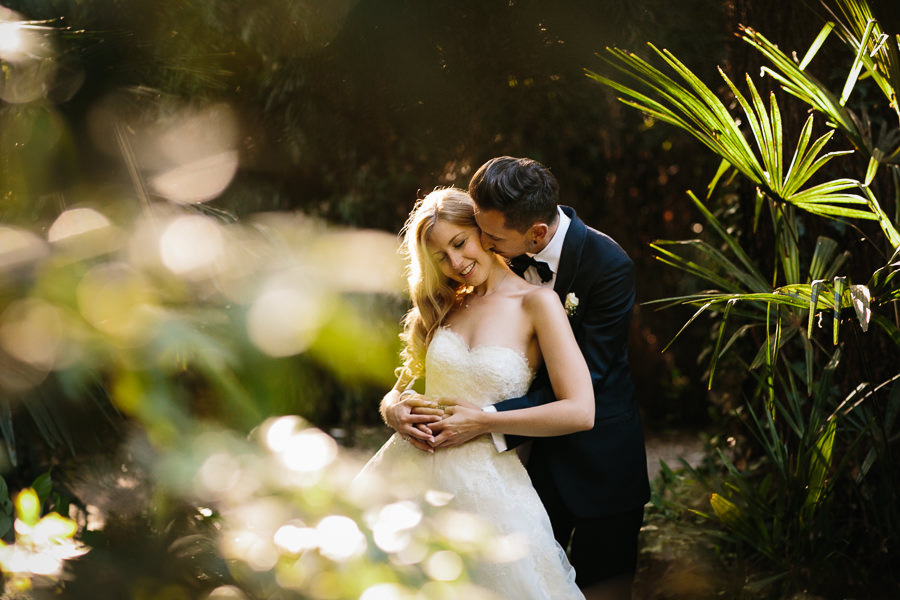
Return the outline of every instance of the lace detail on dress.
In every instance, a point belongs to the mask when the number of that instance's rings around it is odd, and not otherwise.
[[[575,574],[562,549],[554,539],[548,516],[533,487],[530,478],[515,452],[498,453],[487,435],[457,447],[437,450],[432,454],[423,453],[395,434],[368,463],[362,474],[383,476],[388,479],[402,470],[420,484],[453,494],[451,508],[477,515],[492,525],[498,537],[498,543],[521,551],[521,556],[513,560],[492,561],[486,557],[473,565],[470,575],[476,583],[508,600],[584,600],[574,581]],[[426,396],[458,398],[482,406],[525,394],[535,375],[523,353],[505,346],[484,346],[468,347],[463,338],[448,328],[441,328],[434,335],[426,354]]]

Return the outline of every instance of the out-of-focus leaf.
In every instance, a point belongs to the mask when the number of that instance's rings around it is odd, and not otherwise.
[[[51,473],[47,471],[36,478],[32,483],[31,487],[38,496],[41,503],[43,504],[49,497],[52,490],[52,484]]]
[[[737,300],[733,299],[727,302],[721,320],[715,348],[713,353],[709,372],[708,389],[712,389],[715,371],[718,360],[719,359],[729,314],[736,301]]]
[[[741,512],[737,505],[719,494],[713,493],[710,497],[710,504],[717,517],[724,523],[728,525],[735,525],[741,517]]]
[[[18,519],[30,527],[34,527],[40,519],[40,510],[41,502],[36,492],[30,488],[26,488],[20,492],[16,499],[16,510]]]
[[[837,419],[831,419],[828,423],[816,442],[810,457],[809,491],[804,504],[808,519],[811,516],[824,491],[826,477],[832,462],[832,454],[837,423]]]

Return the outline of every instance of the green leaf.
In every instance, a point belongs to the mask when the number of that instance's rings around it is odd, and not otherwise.
[[[879,162],[874,155],[870,157],[865,177],[864,184],[867,188],[870,185],[874,178],[878,168]]]
[[[803,346],[805,363],[805,376],[806,392],[808,396],[812,395],[814,379],[814,362],[815,354],[808,332],[807,335],[802,335],[801,337]],[[813,314],[811,310],[809,314]]]
[[[833,298],[834,308],[833,331],[833,344],[837,346],[839,334],[840,314],[841,310],[843,293],[846,286],[846,277],[842,276],[834,278],[834,288]]]
[[[800,67],[774,44],[761,34],[749,28],[742,28],[742,39],[761,52],[772,64],[774,69],[763,67],[761,72],[772,77],[782,85],[783,89],[823,114],[848,136],[856,148],[865,148],[864,138],[848,112],[829,89],[809,74]]]
[[[808,518],[810,518],[822,496],[825,489],[825,482],[827,474],[832,462],[832,456],[837,420],[831,419],[818,439],[811,453],[809,475],[809,491],[803,506]]]
[[[900,108],[896,101],[896,91],[900,89],[900,36],[898,36],[898,43],[887,43],[888,37],[875,20],[867,3],[855,0],[844,0],[838,5],[845,19],[839,22],[841,37],[853,48],[865,66],[867,72],[892,105],[900,117]]]
[[[709,308],[714,302],[708,302],[699,309],[694,314],[681,328],[673,337],[669,342],[662,350],[664,353],[668,348],[693,321]]]
[[[13,511],[13,503],[9,496],[8,486],[4,478],[0,475],[0,514],[11,515]]]
[[[900,247],[900,235],[888,216],[884,212],[870,188],[866,187],[864,190],[868,199],[870,209],[879,223],[889,242],[896,251]]]
[[[706,199],[709,200],[712,196],[714,190],[720,178],[732,167],[729,161],[722,159],[714,176],[708,185]]]
[[[736,526],[741,519],[741,511],[734,503],[717,493],[712,493],[710,499],[710,504],[716,516],[725,524],[729,526]]]
[[[845,84],[839,101],[841,106],[844,106],[856,82],[863,67],[863,57],[866,51],[866,45],[872,33],[876,21],[870,20],[867,24],[858,48],[857,54]]]
[[[794,177],[795,170],[799,168],[800,161],[805,157],[808,145],[812,135],[813,121],[812,115],[807,119],[803,127],[791,162],[784,176],[784,181],[783,194],[789,196],[795,192],[807,180],[802,175]]]
[[[896,346],[900,347],[900,330],[893,321],[876,312],[871,315],[871,322],[879,326],[891,339]]]
[[[715,217],[698,198],[694,195],[692,191],[687,191],[688,195],[703,214],[706,220],[729,247],[744,267],[747,273],[756,284],[750,288],[759,291],[768,288],[764,278],[757,270],[753,262],[746,253],[734,237],[727,233],[727,231]]]
[[[639,100],[643,105],[637,107],[642,110],[650,109],[657,112],[656,116],[686,130],[715,152],[733,164],[736,168],[747,176],[756,179],[761,170],[746,140],[722,102],[695,76],[669,52],[660,50],[649,43],[650,48],[681,76],[688,86],[680,84],[635,55],[616,49],[607,49],[612,58],[600,56],[606,62],[658,96],[669,108],[633,88],[588,71],[588,76],[615,89],[621,93]]]
[[[726,304],[724,312],[721,321],[715,349],[712,356],[710,367],[710,371],[708,385],[708,389],[711,390],[713,383],[716,366],[720,357],[720,352],[722,347],[722,343],[729,314],[737,299],[731,299]]]
[[[774,93],[770,92],[770,107],[771,133],[768,138],[768,152],[771,161],[767,169],[771,175],[772,180],[774,185],[773,190],[780,196],[782,195],[783,185],[783,159],[782,118]]]
[[[785,191],[784,195],[785,199],[791,198],[800,188],[804,184],[820,169],[834,158],[845,155],[852,154],[854,151],[834,151],[819,156],[819,154],[831,137],[832,132],[828,132],[816,140],[812,145],[807,153],[801,160],[798,166],[792,173],[791,181],[785,187]]]
[[[850,257],[850,252],[846,250],[835,258],[831,265],[822,276],[823,279],[832,279],[843,267]]]
[[[831,197],[846,196],[848,200],[859,204],[863,204],[867,203],[866,199],[860,196],[851,194],[839,195],[835,192],[851,189],[858,188],[859,182],[855,180],[845,178],[825,182],[806,189],[801,192],[795,193],[785,199],[791,202],[831,201]]]
[[[796,206],[812,214],[824,217],[833,217],[854,218],[864,220],[879,220],[877,216],[869,212],[865,211],[834,206],[817,202],[804,202],[800,203],[795,203]]]
[[[753,231],[754,233],[758,230],[759,219],[764,201],[766,200],[766,195],[760,187],[757,186],[755,196],[754,212],[753,223]]]
[[[822,28],[798,66],[798,70],[804,70],[824,43],[826,39],[835,26],[835,22],[828,22]]]
[[[776,250],[781,257],[781,261],[785,282],[789,284],[800,282],[799,248],[797,243],[796,220],[794,207],[787,205],[772,206],[776,223],[776,231],[777,239]]]
[[[718,274],[726,273],[732,276],[748,288],[755,290],[767,288],[754,275],[744,272],[721,252],[702,240],[671,241],[663,240],[658,240],[650,246],[662,256],[655,257],[659,260],[709,282],[721,290],[737,293],[743,291],[736,283]],[[688,246],[702,257],[709,266],[705,266],[675,254],[667,250],[662,246]]]
[[[811,283],[811,292],[809,306],[807,333],[807,337],[811,338],[813,335],[813,328],[816,314],[818,310],[818,300],[824,281],[822,280],[816,280]]]
[[[36,477],[31,486],[31,487],[37,494],[42,504],[49,498],[52,488],[52,483],[50,470]]]
[[[824,236],[818,236],[809,269],[809,276],[814,280],[823,279],[827,266],[831,262],[838,245],[836,241],[831,238]]]

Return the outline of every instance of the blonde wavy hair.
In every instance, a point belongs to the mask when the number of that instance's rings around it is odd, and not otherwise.
[[[398,376],[404,377],[410,382],[424,373],[425,352],[435,332],[441,325],[449,312],[469,288],[444,275],[427,244],[435,223],[439,220],[463,227],[478,227],[475,218],[475,204],[467,192],[458,188],[449,187],[434,190],[416,203],[402,231],[403,239],[400,252],[406,263],[406,274],[409,292],[413,306],[403,319],[404,328],[400,338],[406,343],[401,353],[402,365],[398,370]]]

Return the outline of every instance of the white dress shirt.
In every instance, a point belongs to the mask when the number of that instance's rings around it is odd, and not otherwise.
[[[542,282],[535,267],[529,266],[525,271],[523,275],[526,280],[536,285],[553,287],[555,285],[564,239],[570,225],[571,220],[558,206],[557,210],[559,218],[557,229],[548,243],[541,251],[535,254],[528,254],[538,261],[545,262],[550,268],[552,272],[552,278],[546,282]]]

